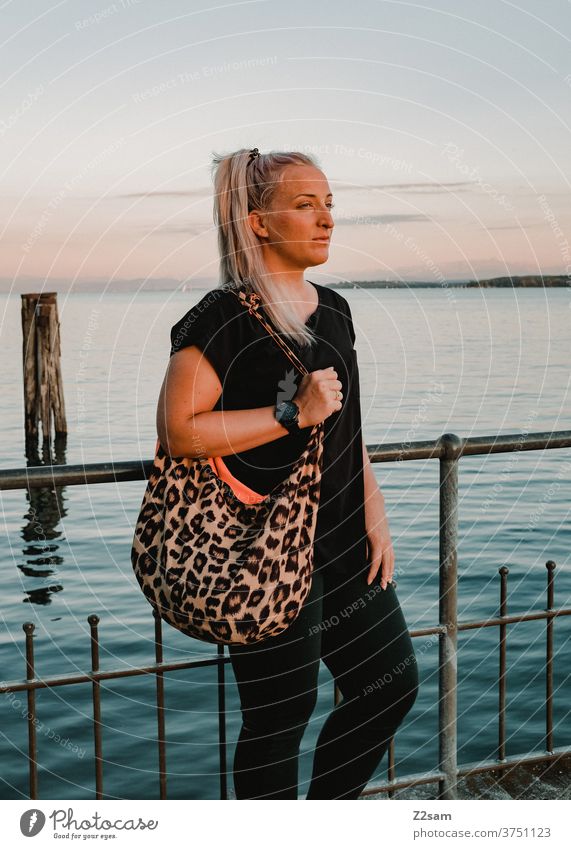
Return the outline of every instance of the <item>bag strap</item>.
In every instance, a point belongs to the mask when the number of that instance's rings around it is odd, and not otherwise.
[[[261,303],[260,296],[253,292],[248,295],[243,291],[238,292],[234,289],[230,289],[248,311],[250,315],[254,315],[272,336],[293,364],[301,373],[305,375],[309,373],[297,356],[285,342],[275,332],[271,326],[257,311]]]

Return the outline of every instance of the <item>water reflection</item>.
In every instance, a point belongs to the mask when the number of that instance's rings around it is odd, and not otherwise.
[[[42,584],[42,580],[51,577],[65,561],[60,543],[64,538],[62,529],[58,529],[60,522],[68,514],[64,506],[64,486],[28,487],[25,491],[29,507],[25,514],[21,535],[25,544],[22,548],[22,562],[16,563],[25,579],[23,602],[44,605],[51,604],[53,594],[63,591],[63,585],[58,583]],[[26,467],[66,465],[67,434],[55,436],[53,443],[44,440],[40,451],[38,437],[26,439]]]

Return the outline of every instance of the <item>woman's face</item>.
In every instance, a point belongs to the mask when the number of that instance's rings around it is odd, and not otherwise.
[[[282,173],[282,179],[278,185],[269,210],[259,213],[259,218],[254,214],[252,221],[254,228],[261,240],[265,261],[271,260],[268,266],[275,266],[275,259],[283,269],[302,269],[319,265],[327,261],[329,254],[329,245],[334,223],[331,211],[333,204],[332,194],[326,177],[320,169],[306,165],[287,165]]]

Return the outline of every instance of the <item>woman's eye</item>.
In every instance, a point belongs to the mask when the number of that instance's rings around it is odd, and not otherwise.
[[[306,206],[311,206],[311,203],[309,202],[305,202],[298,207],[301,208],[302,208]],[[327,204],[329,209],[330,209],[334,208],[335,204],[332,202],[330,202]]]

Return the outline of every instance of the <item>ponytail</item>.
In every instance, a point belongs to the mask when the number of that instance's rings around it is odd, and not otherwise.
[[[214,155],[212,167],[214,186],[214,222],[217,228],[220,260],[220,288],[238,288],[243,286],[247,293],[254,292],[260,295],[266,313],[277,330],[300,345],[314,346],[316,338],[312,332],[302,321],[289,303],[279,299],[280,291],[275,284],[269,281],[262,255],[261,244],[249,224],[248,215],[254,209],[265,210],[269,208],[273,196],[281,179],[283,169],[289,164],[318,166],[311,156],[298,152],[257,154],[243,148],[229,155]]]

